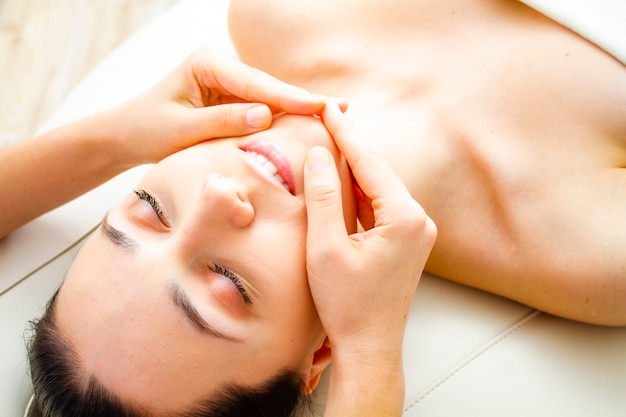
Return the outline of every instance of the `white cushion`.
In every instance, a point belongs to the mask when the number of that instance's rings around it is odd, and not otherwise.
[[[620,0],[520,0],[523,2],[563,25],[571,29],[600,47],[612,55],[626,65],[626,26],[623,21],[626,17],[626,2]]]
[[[596,327],[555,318],[502,298],[426,275],[420,284],[409,320],[405,344],[406,416],[558,416],[623,415],[626,405],[626,329]],[[141,167],[122,175],[82,197],[34,221],[0,242],[0,416],[18,416],[23,412],[31,393],[26,368],[24,333],[29,320],[39,315],[53,291],[59,285],[83,238],[97,226],[105,211],[123,197],[147,169]],[[42,129],[46,130],[117,103],[148,88],[199,45],[206,43],[217,44],[234,53],[226,28],[227,0],[185,0],[129,40],[100,65],[73,92]],[[322,404],[327,387],[326,377],[318,389],[318,399]]]

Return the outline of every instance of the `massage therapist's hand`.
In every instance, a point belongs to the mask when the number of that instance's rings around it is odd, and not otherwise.
[[[333,358],[330,395],[326,415],[392,416],[401,414],[404,392],[404,380],[402,370],[402,347],[406,322],[415,290],[436,237],[436,227],[387,162],[367,146],[359,137],[336,105],[328,104],[323,114],[324,122],[352,170],[355,179],[364,194],[359,215],[364,231],[347,234],[343,216],[339,178],[333,160],[324,148],[314,148],[308,152],[305,173],[305,193],[308,217],[307,248],[307,264],[309,284],[319,314],[329,339]]]
[[[156,162],[173,152],[211,138],[242,135],[270,127],[273,111],[307,114],[320,113],[324,106],[324,98],[288,85],[219,52],[200,50],[191,55],[153,88],[136,98],[109,109],[48,132],[38,137],[0,149],[0,191],[6,198],[0,200],[0,238],[38,216],[76,197],[127,169],[148,162]]]
[[[131,166],[140,163],[157,161],[172,153],[207,139],[248,134],[268,128],[272,123],[272,113],[283,112],[302,114],[319,114],[323,110],[325,97],[309,93],[301,89],[282,82],[261,71],[257,70],[222,52],[203,48],[194,52],[160,82],[144,94],[114,110],[118,123],[118,148]]]

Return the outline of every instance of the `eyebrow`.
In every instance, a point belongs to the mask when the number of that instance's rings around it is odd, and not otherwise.
[[[173,303],[182,313],[188,322],[196,329],[206,335],[234,342],[241,342],[238,339],[220,332],[203,319],[178,281],[171,279],[167,281],[167,293],[170,299]],[[106,238],[110,240],[113,244],[125,250],[133,250],[139,246],[138,242],[123,232],[110,225],[108,221],[108,211],[102,220],[100,229]]]
[[[109,212],[107,212],[102,220],[100,228],[104,236],[109,240],[115,245],[125,250],[132,250],[139,246],[138,242],[130,237],[125,233],[111,226],[108,221]]]
[[[181,310],[188,322],[201,332],[207,335],[233,342],[240,342],[240,340],[231,336],[225,334],[217,330],[203,319],[191,301],[187,294],[177,281],[172,279],[168,281],[167,288],[168,295],[174,304]]]

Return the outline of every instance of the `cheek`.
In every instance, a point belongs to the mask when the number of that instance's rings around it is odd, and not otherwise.
[[[305,306],[312,303],[307,279],[305,257],[306,231],[306,218],[301,218],[296,221],[284,222],[258,230],[263,237],[263,244],[259,245],[255,256],[258,270],[263,272],[263,287],[264,293],[271,297],[271,303],[278,314],[283,314],[288,310],[292,316],[296,311],[298,306]]]

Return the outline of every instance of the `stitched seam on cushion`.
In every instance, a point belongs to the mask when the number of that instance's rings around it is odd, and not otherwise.
[[[96,230],[99,224],[91,229],[85,234],[79,238],[73,243],[41,265],[39,266],[23,277],[15,282],[4,290],[5,291],[0,292],[0,296],[4,295],[36,273],[50,264],[70,251],[83,241],[87,237]]]
[[[541,314],[541,311],[537,310],[533,310],[517,322],[508,328],[489,342],[481,347],[455,368],[445,375],[415,398],[415,399],[408,402],[403,409],[403,412],[407,412],[428,396],[459,372],[497,345],[537,316]]]

